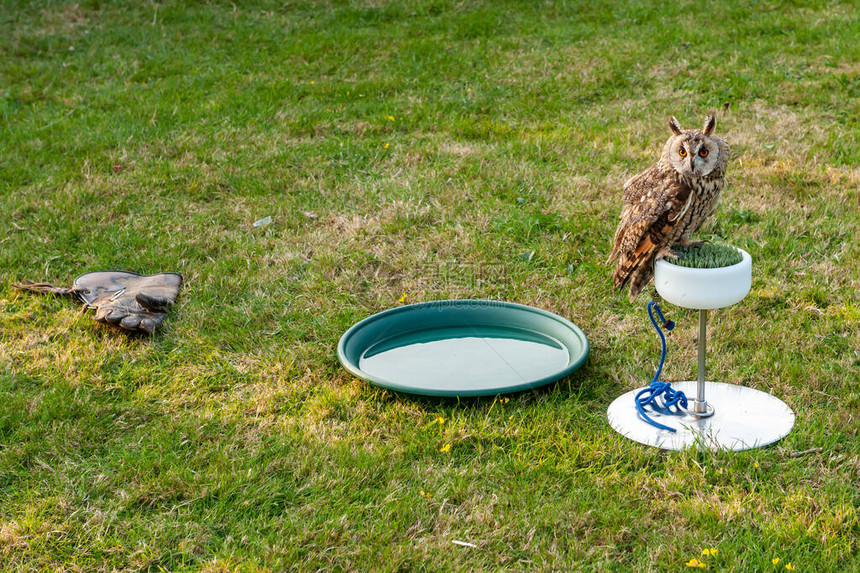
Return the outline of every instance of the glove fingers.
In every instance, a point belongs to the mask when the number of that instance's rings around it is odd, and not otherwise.
[[[120,327],[129,330],[136,330],[140,326],[143,316],[135,314],[131,314],[123,317],[118,323]]]
[[[151,334],[160,326],[164,319],[165,314],[157,314],[153,315],[149,315],[145,317],[141,320],[139,325],[139,329]]]
[[[141,330],[151,335],[161,324],[166,316],[166,313],[153,313],[143,309],[119,307],[99,307],[95,313],[94,319],[100,322],[118,326],[127,330]]]
[[[171,299],[154,293],[145,293],[141,292],[136,295],[135,299],[142,307],[150,311],[157,312],[165,312],[173,302]]]
[[[100,322],[111,324],[117,324],[127,313],[120,311],[120,310],[110,306],[101,306],[96,309],[94,319]]]

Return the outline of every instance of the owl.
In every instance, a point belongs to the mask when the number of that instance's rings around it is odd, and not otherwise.
[[[676,256],[671,247],[675,245],[688,246],[697,244],[691,240],[691,235],[699,230],[707,218],[713,213],[726,182],[725,174],[730,152],[728,144],[722,139],[713,135],[716,123],[714,116],[707,116],[702,129],[683,129],[675,117],[671,117],[669,124],[672,134],[665,144],[660,159],[653,165],[631,178],[624,184],[623,199],[624,203],[608,262],[619,260],[613,274],[614,288],[621,288],[630,283],[629,298],[631,303],[653,277],[653,260]]]

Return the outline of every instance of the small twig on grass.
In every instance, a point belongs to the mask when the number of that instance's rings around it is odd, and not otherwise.
[[[806,450],[789,452],[786,457],[792,458],[796,458],[815,453],[819,453],[823,451],[823,447],[814,447]]]

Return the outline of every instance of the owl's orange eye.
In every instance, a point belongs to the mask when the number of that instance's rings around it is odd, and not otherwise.
[[[686,157],[687,155],[687,151],[682,147],[680,148],[679,149],[679,155],[682,157]]]
[[[699,156],[704,158],[708,156],[709,151],[705,148],[701,148],[699,152]]]

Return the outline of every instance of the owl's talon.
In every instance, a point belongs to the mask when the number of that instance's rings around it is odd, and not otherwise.
[[[661,260],[667,257],[675,259],[678,258],[679,254],[675,252],[668,248],[664,247],[657,252],[655,256],[655,260]]]
[[[690,241],[678,243],[681,246],[685,248],[699,248],[706,243],[711,242],[708,240],[701,240],[699,241]]]

